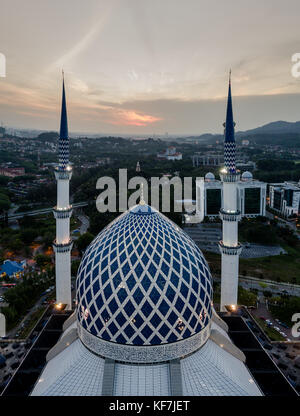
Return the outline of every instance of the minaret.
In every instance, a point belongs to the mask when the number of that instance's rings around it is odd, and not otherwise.
[[[56,238],[53,244],[55,255],[56,285],[56,304],[60,303],[66,305],[67,310],[72,309],[71,288],[71,251],[73,243],[70,237],[70,218],[72,214],[72,207],[69,202],[69,184],[72,174],[72,169],[69,164],[69,143],[68,128],[64,78],[63,78],[62,101],[59,146],[59,163],[55,170],[55,177],[57,181],[57,204],[53,210],[54,216],[56,219]]]
[[[221,266],[221,290],[220,311],[226,311],[226,306],[230,306],[234,310],[237,304],[238,288],[239,256],[243,247],[238,243],[238,222],[241,217],[240,212],[237,208],[237,186],[240,179],[240,173],[236,169],[235,163],[236,151],[236,146],[234,134],[234,128],[235,124],[233,120],[231,89],[231,72],[229,79],[229,85],[227,107],[226,121],[224,124],[225,129],[224,136],[224,167],[221,171],[220,176],[223,186],[222,207],[220,211],[220,217],[222,221],[223,239],[219,243],[219,247],[222,255]]]

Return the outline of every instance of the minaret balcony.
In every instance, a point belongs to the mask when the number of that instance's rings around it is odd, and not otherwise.
[[[227,170],[226,169],[222,169],[220,173],[220,178],[222,182],[232,183],[239,182],[240,180],[240,172],[227,172]]]
[[[54,172],[56,180],[70,180],[72,176],[72,167],[68,165],[67,167],[63,169],[58,166],[57,165],[54,169]]]
[[[68,206],[70,207],[64,208],[58,208],[56,205],[53,209],[53,213],[55,218],[57,219],[61,219],[70,218],[72,214],[72,205]]]
[[[222,221],[240,221],[241,219],[241,213],[239,210],[235,211],[228,211],[221,209],[219,213],[220,217]]]
[[[55,253],[66,253],[72,250],[73,244],[72,238],[71,240],[70,238],[69,242],[65,243],[57,243],[55,239],[53,243],[53,248]]]
[[[243,247],[239,242],[237,246],[227,246],[223,244],[223,241],[219,241],[219,243],[218,243],[221,254],[234,255],[240,255],[241,252],[243,248]]]

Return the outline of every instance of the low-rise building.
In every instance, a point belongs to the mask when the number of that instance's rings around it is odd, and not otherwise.
[[[287,217],[300,214],[300,181],[298,182],[287,181],[283,183],[271,183],[269,186],[269,203],[271,208],[279,212],[283,215]]]
[[[176,147],[172,146],[169,146],[166,150],[165,152],[161,152],[157,154],[157,158],[159,159],[174,160],[182,160],[182,153],[178,152],[176,152]]]
[[[237,207],[242,216],[248,217],[265,216],[266,196],[266,188],[267,184],[258,180],[253,179],[252,172],[246,171],[241,175],[241,179],[238,183],[237,190]],[[223,185],[221,181],[216,179],[213,173],[209,172],[204,177],[200,177],[196,182],[196,194],[197,198],[196,209],[196,213],[198,217],[198,222],[202,222],[205,217],[213,218],[219,216],[219,212],[221,208],[221,202],[223,199]]]
[[[10,260],[5,260],[1,266],[0,267],[0,276],[16,277],[20,277],[24,272],[26,265],[26,260],[19,262],[14,261]]]

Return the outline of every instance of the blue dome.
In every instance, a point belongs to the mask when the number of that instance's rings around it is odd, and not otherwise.
[[[93,241],[87,249],[79,267],[76,284],[77,292],[77,317],[79,326],[88,333],[102,340],[129,345],[159,345],[179,341],[197,334],[209,325],[212,312],[212,280],[208,265],[202,253],[188,235],[162,214],[147,205],[138,205],[120,216],[103,230]]]

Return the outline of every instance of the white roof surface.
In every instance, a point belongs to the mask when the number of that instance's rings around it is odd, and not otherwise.
[[[181,360],[182,387],[184,395],[207,396],[234,396],[261,395],[260,391],[248,370],[242,362],[220,347],[210,339],[198,351]],[[31,395],[36,396],[101,396],[104,367],[104,359],[92,353],[78,339],[48,362],[33,390]],[[122,396],[157,396],[162,395],[167,396],[171,394],[169,367],[168,363],[148,365],[136,365],[115,363],[114,387],[113,394]],[[214,323],[212,327],[219,331],[228,338],[227,333]]]
[[[183,388],[183,394],[191,396],[255,396],[261,394],[252,377],[246,367],[241,361],[234,357],[209,339],[201,349],[188,357],[181,360],[181,365]]]

